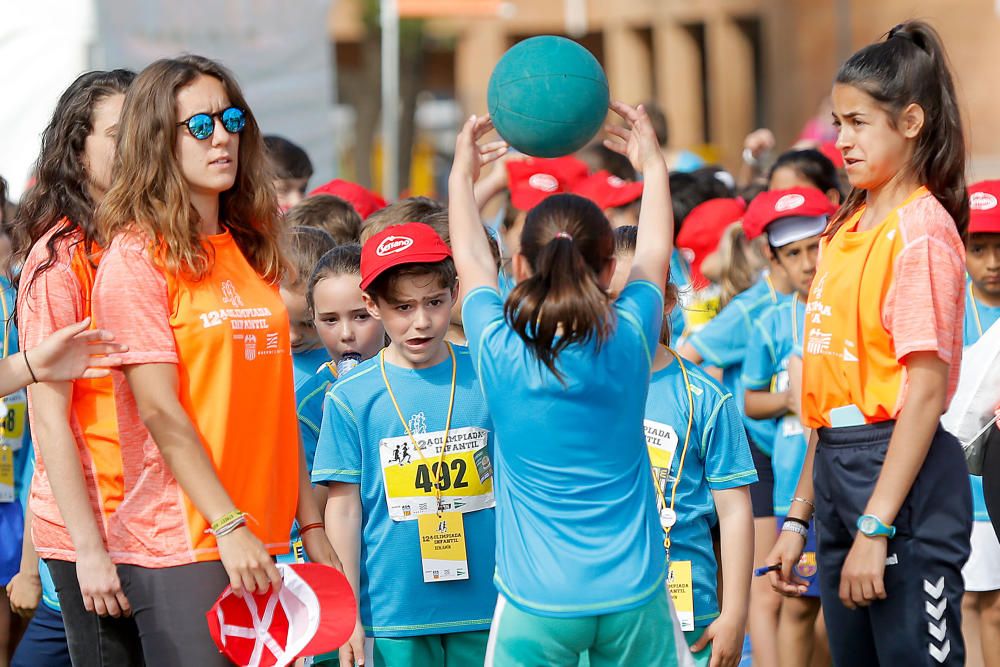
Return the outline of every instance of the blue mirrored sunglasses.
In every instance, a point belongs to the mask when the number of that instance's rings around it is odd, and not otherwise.
[[[246,124],[246,112],[236,107],[230,107],[222,111],[214,114],[204,113],[198,113],[183,121],[179,122],[177,126],[186,126],[192,136],[200,141],[211,137],[214,132],[216,117],[220,120],[228,133],[236,134],[242,131]]]

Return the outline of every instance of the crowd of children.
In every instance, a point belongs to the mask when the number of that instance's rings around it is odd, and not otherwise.
[[[604,139],[575,156],[541,160],[516,154],[493,135],[489,117],[471,116],[458,133],[446,201],[414,196],[394,203],[343,179],[309,190],[312,166],[304,150],[280,137],[265,137],[231,72],[198,55],[157,61],[138,74],[123,70],[85,73],[62,95],[43,138],[35,180],[11,222],[13,281],[0,284],[6,330],[0,362],[0,576],[10,605],[0,605],[0,665],[23,667],[229,665],[210,637],[204,614],[228,584],[237,594],[263,592],[281,581],[276,562],[316,562],[342,569],[358,600],[358,615],[348,643],[311,664],[405,667],[681,665],[736,667],[748,642],[755,666],[934,664],[1000,666],[1000,543],[988,509],[1000,513],[999,491],[967,472],[959,445],[938,423],[958,382],[962,352],[1000,319],[1000,180],[965,186],[965,140],[945,51],[929,25],[909,21],[845,61],[832,91],[834,147],[807,140],[770,159],[774,135],[762,130],[747,137],[744,170],[737,176],[668,149],[662,111],[614,101]],[[19,638],[7,609],[30,620]]]

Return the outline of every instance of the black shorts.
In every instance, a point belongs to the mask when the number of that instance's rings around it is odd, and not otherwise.
[[[750,440],[752,458],[759,480],[749,486],[751,498],[753,515],[754,518],[766,518],[775,516],[773,499],[774,491],[774,477],[771,458],[761,450],[754,442]]]

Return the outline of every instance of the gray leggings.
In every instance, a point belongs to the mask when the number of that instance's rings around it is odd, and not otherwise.
[[[230,581],[219,560],[165,568],[147,568],[130,565],[119,565],[118,570],[123,589],[133,609],[133,617],[139,632],[146,667],[176,667],[182,665],[196,665],[200,667],[227,667],[232,664],[215,646],[208,629],[206,614]]]

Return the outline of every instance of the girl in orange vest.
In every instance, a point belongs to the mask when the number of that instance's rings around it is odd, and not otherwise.
[[[971,499],[965,464],[958,443],[938,423],[956,387],[962,351],[964,252],[961,238],[970,216],[965,184],[965,144],[956,94],[944,50],[935,31],[926,24],[915,20],[892,28],[885,40],[861,49],[840,67],[833,89],[833,118],[852,191],[827,232],[805,315],[802,412],[804,424],[814,430],[803,472],[780,537],[767,561],[780,569],[771,573],[772,584],[784,594],[799,595],[805,586],[791,571],[801,555],[808,520],[816,519],[821,596],[835,665],[965,664],[961,631],[962,567],[970,553]]]

